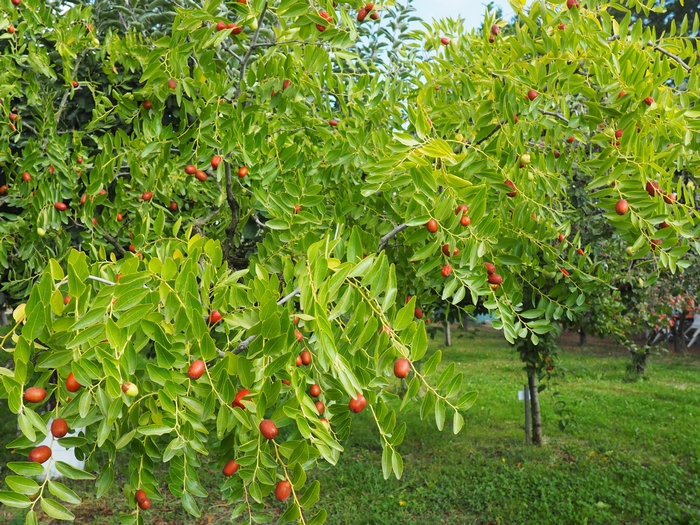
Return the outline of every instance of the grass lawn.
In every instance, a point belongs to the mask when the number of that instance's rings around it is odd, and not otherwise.
[[[474,337],[454,337],[454,347],[444,350],[443,367],[454,361],[465,375],[465,388],[479,391],[477,403],[465,415],[465,428],[455,437],[448,423],[443,433],[436,431],[433,419],[420,421],[417,407],[404,410],[403,418],[409,425],[401,450],[405,468],[403,478],[384,481],[381,472],[381,452],[377,432],[368,413],[358,415],[344,455],[336,468],[315,472],[309,477],[321,479],[321,501],[328,512],[328,524],[560,524],[700,524],[700,356],[653,356],[646,381],[625,382],[628,355],[618,350],[593,343],[582,350],[569,348],[562,352],[555,384],[541,394],[546,446],[536,448],[524,445],[523,404],[517,400],[517,391],[525,381],[518,358],[497,332],[480,328]],[[199,503],[204,515],[198,520],[188,517],[172,497],[148,514],[151,524],[197,524],[230,522],[226,505],[217,496],[218,471],[200,475],[211,494],[209,501]],[[117,479],[109,496],[97,501],[90,481],[70,484],[85,500],[74,509],[77,524],[117,524],[119,512],[129,512]],[[563,431],[559,426],[555,403],[564,402],[574,418]],[[1,438],[6,443],[16,435],[3,405]],[[0,524],[19,525],[24,521],[10,509],[0,509]],[[0,465],[10,457],[5,450],[0,451]],[[431,342],[431,351],[442,347],[438,340]]]

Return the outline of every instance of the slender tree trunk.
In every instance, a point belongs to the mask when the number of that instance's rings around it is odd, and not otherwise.
[[[532,443],[535,445],[542,445],[542,426],[537,384],[537,378],[535,372],[528,373],[528,382],[530,394],[531,407],[532,435]]]
[[[579,331],[579,335],[580,339],[579,342],[579,346],[585,346],[586,342],[586,333],[584,328],[580,326]]]
[[[446,347],[450,347],[452,346],[451,341],[451,328],[449,320],[445,320],[444,323],[445,345]]]
[[[679,317],[678,322],[673,326],[674,334],[674,352],[678,354],[685,354],[685,348],[686,350],[684,334],[686,327],[686,322],[685,315],[682,313]]]
[[[462,311],[461,316],[462,322],[462,326],[465,331],[469,330],[468,329],[468,320],[469,316],[466,311]]]

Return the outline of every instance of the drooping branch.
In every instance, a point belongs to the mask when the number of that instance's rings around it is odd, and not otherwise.
[[[382,237],[381,238],[376,253],[378,254],[385,248],[389,241],[393,238],[399,233],[407,228],[408,228],[408,224],[404,223],[397,226],[391,231]]]
[[[239,222],[239,205],[234,194],[230,163],[225,161],[225,173],[226,195],[227,202],[231,212],[231,221],[227,230],[227,237],[226,241],[227,255],[233,252],[234,242],[234,238]]]
[[[236,98],[240,97],[243,82],[248,62],[249,61],[258,41],[259,35],[268,6],[266,1],[258,18],[258,25],[252,36],[248,51],[240,61],[239,81],[236,92]]]

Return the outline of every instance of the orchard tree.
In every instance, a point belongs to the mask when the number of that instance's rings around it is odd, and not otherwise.
[[[31,0],[2,3],[0,164],[3,178],[0,264],[15,323],[0,341],[8,356],[0,391],[19,420],[22,436],[10,445],[30,461],[13,463],[0,502],[28,510],[27,523],[34,523],[39,505],[50,516],[69,520],[77,495],[58,482],[31,479],[50,458],[50,449],[35,446],[49,432],[87,461],[83,471],[55,462],[67,478],[96,478],[98,497],[107,493],[123,458],[130,457],[125,494],[135,510],[120,521],[135,524],[170,491],[194,517],[200,514],[196,498],[207,496],[197,476],[202,456],[213,456],[222,470],[222,496],[253,521],[266,521],[265,502],[272,497],[289,502],[279,522],[323,523],[326,511],[310,509],[320,497],[319,482],[306,484],[306,472],[320,462],[336,464],[356,413],[366,411],[378,427],[384,476],[403,473],[399,446],[407,429],[395,413],[421,394],[420,413],[459,432],[476,393],[462,393],[462,377],[450,365],[434,377],[442,353],[427,354],[427,332],[415,309],[436,297],[456,305],[467,299],[492,311],[508,342],[527,342],[522,357],[533,393],[549,355],[540,339],[585,311],[589,294],[610,282],[599,262],[577,252],[579,238],[567,192],[573,171],[586,173],[608,220],[641,257],[676,272],[687,266],[686,254],[695,241],[694,193],[679,182],[671,189],[675,169],[698,170],[695,54],[686,38],[661,39],[640,24],[616,24],[599,1],[585,6],[535,3],[527,13],[519,9],[514,34],[504,37],[495,18],[485,20],[490,33],[466,34],[456,22],[443,21],[418,33],[393,55],[402,64],[377,71],[353,50],[358,24],[371,23],[385,5],[250,1],[177,8],[169,33],[151,36],[126,27],[95,29],[89,6],[63,10]],[[409,379],[406,395],[398,400],[396,378]],[[169,464],[166,480],[156,478],[159,463]],[[56,408],[41,414],[50,398]],[[65,428],[85,430],[68,437]]]

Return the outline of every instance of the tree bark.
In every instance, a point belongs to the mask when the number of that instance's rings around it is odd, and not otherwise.
[[[452,346],[451,341],[451,328],[449,320],[445,320],[444,323],[445,345],[446,347],[450,347]]]
[[[579,342],[579,346],[585,346],[586,342],[586,336],[585,329],[582,327],[580,327],[579,330],[579,335],[580,339]]]
[[[674,334],[674,352],[678,354],[685,355],[686,343],[684,334],[686,327],[686,320],[683,312],[679,317],[678,322],[673,326]]]
[[[462,323],[462,328],[466,331],[468,331],[468,320],[469,316],[466,311],[462,311],[461,315]]]
[[[532,430],[532,443],[535,445],[542,445],[542,426],[537,384],[537,378],[534,371],[528,374],[528,382],[530,394]]]

